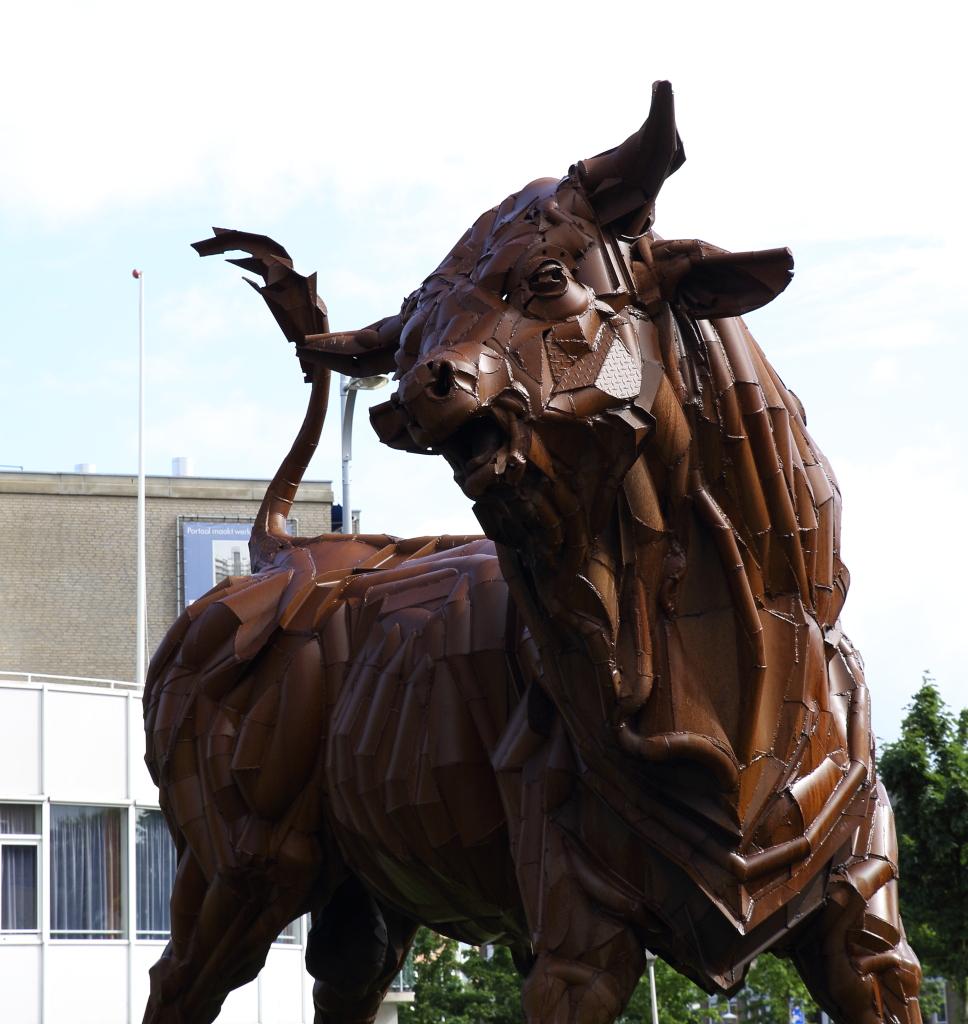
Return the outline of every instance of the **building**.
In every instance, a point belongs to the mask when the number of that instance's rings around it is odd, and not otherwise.
[[[58,675],[131,679],[135,670],[136,477],[79,473],[48,474],[0,472],[0,636],[0,667]],[[186,603],[215,585],[218,568],[234,570],[235,558],[248,563],[247,538],[268,482],[172,476],[146,478],[147,641],[150,654]],[[333,496],[330,482],[303,482],[290,518],[291,532],[315,535],[330,531]]]
[[[88,474],[0,473],[0,698],[0,1019],[16,1024],[140,1022],[148,992],[148,970],[167,942],[169,892],[174,869],[174,851],[158,806],[158,794],[145,768],[140,686],[134,685],[136,478]],[[247,536],[268,482],[172,476],[147,479],[148,645],[152,651],[182,607],[205,591],[222,575],[248,572]],[[279,936],[258,979],[230,995],[218,1020],[226,1024],[309,1024],[313,1019],[311,981],[303,966],[307,922],[297,920]],[[329,530],[332,492],[329,482],[303,484],[289,522],[291,531],[315,535]],[[403,990],[390,995],[381,1012],[380,1024],[396,1020],[395,1002],[413,997]]]

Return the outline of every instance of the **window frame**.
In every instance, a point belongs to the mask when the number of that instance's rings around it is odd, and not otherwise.
[[[130,826],[133,832],[131,843],[134,858],[135,886],[134,904],[132,917],[134,942],[164,944],[170,940],[170,930],[163,934],[159,931],[148,934],[148,929],[138,928],[138,898],[140,894],[138,883],[138,818],[140,814],[151,813],[163,814],[158,806],[142,803],[136,803],[131,806]],[[300,916],[286,926],[272,942],[273,948],[295,949],[302,950],[305,946],[308,929],[304,921],[304,916]],[[177,874],[177,858],[174,870]],[[286,936],[285,932],[290,929],[291,933]]]
[[[1,804],[33,808],[35,825],[38,831],[31,833],[0,833],[0,900],[2,900],[2,850],[6,847],[26,847],[35,849],[35,866],[34,899],[36,927],[32,929],[0,929],[0,943],[4,944],[33,943],[42,941],[43,927],[42,874],[43,870],[43,820],[42,803],[38,801],[9,799],[2,799]]]
[[[130,940],[130,917],[129,906],[131,899],[129,883],[134,866],[129,863],[133,844],[133,829],[131,824],[135,807],[134,803],[90,800],[68,800],[51,798],[47,803],[48,811],[44,821],[46,830],[43,836],[46,853],[46,883],[47,897],[46,918],[44,925],[46,942],[56,945],[79,944],[87,945],[106,944],[115,946],[128,944]],[[54,867],[55,863],[53,810],[59,807],[71,807],[118,812],[120,820],[118,854],[120,862],[119,909],[120,929],[55,929],[53,924],[54,904]]]
[[[129,826],[132,831],[131,846],[134,857],[134,904],[131,915],[134,941],[140,943],[166,944],[170,938],[170,929],[163,934],[160,930],[140,929],[138,923],[140,888],[139,883],[138,860],[138,819],[141,814],[158,814],[164,822],[164,815],[159,807],[146,804],[137,803],[132,805]],[[174,865],[177,874],[177,854]],[[174,846],[173,839],[168,835],[169,841]]]
[[[35,852],[35,891],[36,925],[34,929],[0,930],[0,944],[109,945],[141,944],[163,946],[170,940],[170,933],[149,933],[138,928],[137,820],[140,813],[163,813],[157,804],[142,800],[116,801],[109,800],[56,798],[46,796],[40,799],[0,798],[0,803],[31,807],[34,811],[36,833],[0,833],[0,848],[8,845],[33,848]],[[120,860],[120,929],[56,929],[53,922],[54,904],[53,898],[55,863],[53,811],[62,807],[114,812],[120,819],[119,843],[116,852]],[[309,924],[304,915],[289,924],[291,935],[284,935],[285,929],[272,942],[272,948],[304,950],[308,936]]]
[[[303,917],[301,916],[291,922],[279,934],[273,941],[273,947],[292,948],[302,948],[304,939],[304,934]],[[287,929],[292,929],[292,934],[283,938]]]

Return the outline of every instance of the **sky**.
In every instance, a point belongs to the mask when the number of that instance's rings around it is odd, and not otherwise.
[[[130,269],[144,270],[146,312],[146,463],[149,474],[169,474],[173,456],[190,456],[199,476],[269,478],[289,446],[309,394],[290,348],[238,270],[217,258],[199,259],[189,246],[216,225],[268,234],[286,246],[303,274],[315,270],[334,330],[357,328],[395,311],[476,217],[533,178],[564,175],[572,163],[618,144],[644,121],[654,79],[672,81],[687,161],[661,192],[655,225],[662,237],[700,238],[734,251],[790,245],[798,270],[786,293],[747,320],[773,364],[806,406],[810,430],[835,467],[844,497],[844,557],[853,578],[843,623],[865,657],[878,736],[895,739],[906,704],[928,670],[953,708],[964,707],[967,558],[962,530],[968,506],[964,259],[965,61],[955,5],[948,3],[633,3],[331,4],[176,3],[55,3],[7,6],[0,48],[0,239],[0,463],[30,471],[68,471],[86,461],[102,472],[134,474],[137,463],[137,286]],[[390,392],[361,396],[353,436],[353,506],[362,509],[363,529],[404,535],[480,530],[443,461],[382,449],[369,428],[364,406]],[[332,407],[309,478],[339,481],[338,414]]]

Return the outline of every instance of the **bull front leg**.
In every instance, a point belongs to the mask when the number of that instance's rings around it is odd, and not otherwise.
[[[877,784],[868,819],[856,834],[852,858],[831,876],[826,905],[796,938],[791,955],[816,1002],[839,1024],[923,1024],[918,999],[922,971],[917,958],[907,941],[898,908],[896,840],[893,813],[883,785]]]
[[[512,852],[529,928],[533,961],[523,986],[523,1003],[527,1024],[611,1024],[626,1005],[645,967],[645,948],[630,922],[635,912],[634,902],[615,890],[597,873],[576,836],[595,832],[583,826],[583,797],[570,744],[560,719],[556,720],[547,698],[533,686],[515,712],[494,759],[508,815]]]
[[[523,1001],[527,1024],[611,1024],[625,1007],[645,967],[644,951],[632,931],[622,926],[594,949],[579,937],[609,930],[607,923],[583,911],[572,916],[571,925],[576,941],[565,942],[554,949],[539,952],[535,963],[524,984]]]
[[[622,914],[622,897],[600,879],[593,899],[584,883],[592,869],[569,837],[555,822],[544,823],[543,899],[534,944],[536,959],[523,987],[523,1001],[527,1024],[611,1024],[624,1009],[645,967],[644,944]],[[584,869],[576,871],[577,861],[582,860]]]

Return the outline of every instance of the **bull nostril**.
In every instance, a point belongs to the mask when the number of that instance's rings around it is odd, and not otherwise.
[[[431,362],[430,368],[433,379],[431,390],[437,397],[446,397],[454,387],[455,382],[454,371],[451,363],[445,360]]]

